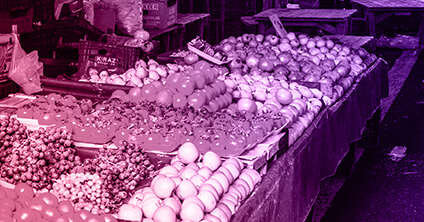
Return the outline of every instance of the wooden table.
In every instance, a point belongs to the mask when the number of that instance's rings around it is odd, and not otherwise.
[[[150,34],[152,39],[159,40],[161,43],[161,52],[166,52],[176,48],[181,48],[183,40],[183,36],[187,29],[187,26],[191,24],[197,24],[198,33],[203,39],[203,32],[204,28],[207,24],[210,14],[204,13],[186,13],[182,14],[180,12],[177,16],[177,20],[175,24],[165,29],[146,29]]]
[[[424,4],[424,1],[420,0],[351,0],[351,3],[354,8],[364,11],[365,20],[368,24],[369,30],[369,35],[376,36],[376,25],[381,22],[393,15],[404,16],[412,16],[414,13],[420,17],[421,21],[419,34],[421,36],[423,29]]]
[[[253,16],[254,20],[258,22],[258,32],[265,34],[268,28],[272,26],[268,17],[274,14],[278,16],[283,24],[283,25],[288,26],[310,26],[317,27],[326,31],[332,34],[339,34],[339,35],[351,33],[351,18],[353,14],[358,10],[354,9],[297,9],[277,8],[273,8],[261,12]]]

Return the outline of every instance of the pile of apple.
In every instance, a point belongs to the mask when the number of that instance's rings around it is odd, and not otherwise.
[[[231,61],[228,65],[231,74],[225,75],[225,82],[227,86],[227,91],[232,93],[234,99],[237,103],[229,107],[240,112],[259,113],[279,113],[285,116],[290,124],[292,133],[289,143],[293,142],[303,131],[324,104],[329,106],[342,96],[347,89],[353,84],[357,76],[365,70],[376,59],[375,55],[371,55],[362,48],[355,50],[345,44],[334,42],[333,40],[318,36],[311,38],[304,34],[296,35],[292,31],[281,38],[271,34],[266,36],[259,34],[255,35],[246,33],[238,37],[230,37],[221,41],[218,47]],[[330,87],[330,92],[322,91],[321,84]],[[304,82],[318,83],[313,87],[306,87]]]
[[[177,221],[177,219],[191,221],[229,221],[231,217],[253,190],[256,184],[260,182],[261,178],[258,172],[254,170],[245,168],[242,162],[236,158],[232,158],[222,161],[220,156],[211,151],[207,152],[201,158],[196,147],[193,143],[187,142],[180,147],[178,151],[177,156],[172,159],[170,164],[163,167],[153,179],[149,187],[146,187],[139,190],[130,198],[129,202],[121,207],[118,213],[118,218],[131,221],[140,221],[144,219],[153,219],[153,221]]]
[[[82,221],[101,222],[112,222],[118,220],[110,214],[96,215],[91,213],[86,210],[80,210],[76,211],[73,206],[69,201],[59,201],[57,197],[51,193],[42,191],[44,192],[35,193],[31,187],[24,183],[20,183],[12,188],[4,187],[0,186],[0,220],[10,222],[16,221],[19,222],[33,222],[62,221],[78,222]]]
[[[124,73],[124,79],[136,82],[135,87],[131,89],[127,96],[121,91],[114,92],[110,98],[126,96],[122,99],[129,100],[155,102],[163,106],[178,108],[192,107],[195,109],[199,109],[207,104],[210,110],[215,111],[228,106],[232,101],[232,96],[226,90],[226,85],[222,80],[216,79],[220,73],[220,69],[213,66],[206,61],[193,58],[197,60],[190,60],[190,66],[183,69],[174,64],[161,65],[151,60],[147,63],[150,69],[158,69],[163,70],[163,74],[157,74],[157,71],[151,71],[148,77],[142,81],[138,77],[142,78],[139,73],[145,73],[141,75],[147,76],[147,69],[142,65],[135,69],[131,69]],[[161,67],[172,67],[169,70]],[[194,55],[187,55],[188,58]]]
[[[93,69],[89,72],[89,79],[80,79],[80,81],[87,81],[95,83],[103,83],[119,85],[136,86],[141,87],[146,84],[156,81],[165,81],[167,76],[172,73],[177,72],[186,68],[180,65],[170,63],[166,65],[162,65],[158,64],[155,60],[151,59],[146,62],[141,59],[135,63],[135,67],[127,70],[121,74],[114,73],[110,73],[106,70],[98,72]]]

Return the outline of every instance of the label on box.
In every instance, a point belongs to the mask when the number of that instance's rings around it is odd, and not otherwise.
[[[272,14],[274,15],[269,16],[269,18],[273,25],[276,31],[277,35],[281,37],[282,39],[287,33],[287,32],[282,24],[280,19],[276,14]]]
[[[157,11],[160,9],[159,4],[155,3],[143,3],[142,9],[144,10],[148,10]]]
[[[119,59],[110,57],[102,56],[95,56],[94,58],[94,62],[98,65],[112,66],[114,67],[118,66],[119,62]]]

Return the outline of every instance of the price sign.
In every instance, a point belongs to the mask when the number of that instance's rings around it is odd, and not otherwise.
[[[284,27],[281,21],[277,15],[273,14],[274,15],[269,16],[269,18],[273,25],[275,29],[278,36],[283,37],[287,34],[287,32]]]

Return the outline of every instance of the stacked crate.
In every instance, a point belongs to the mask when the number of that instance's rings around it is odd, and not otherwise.
[[[32,32],[32,21],[33,13],[32,0],[13,0],[15,1],[7,0],[0,0],[0,33],[12,33],[12,25],[17,25],[17,32],[21,33]]]

